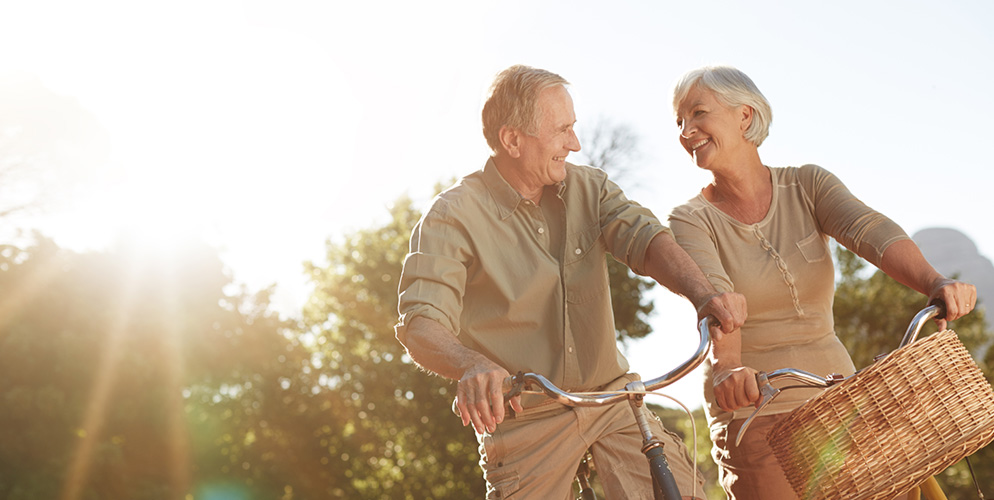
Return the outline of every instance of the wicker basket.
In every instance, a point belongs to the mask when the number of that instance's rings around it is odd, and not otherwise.
[[[807,402],[772,429],[767,438],[791,485],[801,499],[889,499],[903,493],[994,440],[994,391],[953,331],[946,330],[905,347]]]

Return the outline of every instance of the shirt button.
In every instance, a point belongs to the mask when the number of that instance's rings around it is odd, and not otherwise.
[[[579,248],[578,248],[573,252],[577,255],[580,255],[582,252],[583,251]]]
[[[573,347],[571,346],[569,347],[568,348],[568,352],[571,353],[573,352]]]
[[[539,227],[537,231],[538,231],[539,234],[544,234],[545,231],[543,227]]]

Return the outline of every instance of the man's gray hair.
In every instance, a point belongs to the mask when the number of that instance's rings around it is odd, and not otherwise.
[[[707,66],[687,72],[677,83],[673,92],[673,109],[676,114],[680,104],[691,90],[696,86],[712,91],[720,102],[728,106],[746,105],[754,110],[752,122],[743,136],[758,147],[769,134],[769,128],[772,121],[772,110],[768,101],[755,84],[746,74],[735,68],[727,66]]]
[[[496,153],[501,149],[499,134],[501,128],[507,126],[518,129],[529,135],[537,135],[541,117],[537,109],[538,97],[543,90],[558,85],[568,85],[567,81],[557,74],[545,70],[522,65],[514,65],[500,72],[492,83],[482,112],[483,132],[489,146]]]

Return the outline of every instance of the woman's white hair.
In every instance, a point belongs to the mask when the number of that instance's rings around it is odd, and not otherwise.
[[[752,122],[743,136],[758,147],[769,134],[769,128],[772,121],[772,110],[768,101],[755,84],[746,74],[735,68],[727,66],[707,66],[687,72],[677,83],[673,92],[673,109],[676,114],[680,104],[695,85],[708,90],[714,93],[718,100],[727,106],[747,105],[754,110]]]

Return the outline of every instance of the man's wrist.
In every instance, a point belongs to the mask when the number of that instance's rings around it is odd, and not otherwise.
[[[712,299],[722,294],[714,291],[709,291],[701,300],[699,304],[695,304],[697,313],[700,316],[705,307],[709,305]]]

